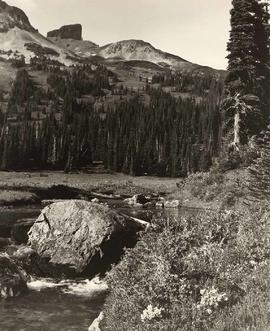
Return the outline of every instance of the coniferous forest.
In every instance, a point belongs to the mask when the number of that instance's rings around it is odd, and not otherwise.
[[[221,132],[220,104],[223,91],[223,79],[216,75],[195,75],[176,73],[159,74],[154,76],[151,83],[147,83],[142,90],[129,89],[119,84],[115,74],[101,65],[79,65],[67,69],[46,60],[32,59],[30,68],[47,73],[47,90],[34,83],[28,70],[23,68],[18,71],[10,96],[6,113],[1,118],[0,166],[2,170],[39,169],[56,169],[70,171],[91,166],[94,161],[102,162],[108,170],[135,175],[185,176],[192,172],[208,170],[218,154]],[[94,100],[104,100],[107,94],[118,97],[113,103],[100,102],[98,106],[83,97],[90,94]],[[164,90],[163,86],[171,87],[174,91],[179,93],[177,97]],[[182,97],[180,93],[186,93],[189,96]]]

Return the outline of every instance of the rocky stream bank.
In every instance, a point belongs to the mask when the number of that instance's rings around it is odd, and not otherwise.
[[[104,282],[99,283],[113,265],[119,261],[124,253],[125,248],[133,248],[137,241],[139,232],[146,230],[148,223],[129,216],[112,209],[106,204],[91,196],[95,201],[89,201],[81,199],[47,199],[39,202],[42,209],[38,217],[20,219],[15,222],[0,222],[0,266],[0,301],[10,299],[24,295],[33,290],[33,284],[39,284],[39,279],[48,279],[55,280],[57,287],[69,286],[66,280],[83,281],[89,281],[98,275],[98,292],[106,293],[108,289]],[[138,206],[141,196],[132,198]],[[91,285],[91,291],[96,284],[94,281]],[[12,209],[9,204],[8,210]],[[128,201],[124,202],[128,206]]]
[[[34,296],[36,301],[40,301],[34,291],[40,292],[40,296],[49,295],[46,300],[50,301],[54,294],[50,289],[54,288],[63,293],[70,293],[82,295],[88,294],[92,297],[98,293],[98,303],[93,310],[92,320],[98,316],[90,330],[99,330],[95,327],[102,318],[95,309],[101,310],[103,301],[108,290],[105,280],[107,274],[113,265],[119,262],[124,253],[126,248],[131,248],[135,246],[141,231],[147,231],[151,217],[166,210],[178,210],[181,204],[179,200],[166,199],[166,193],[161,189],[157,191],[129,184],[125,184],[117,190],[109,185],[88,189],[81,186],[59,185],[25,185],[12,185],[2,182],[0,194],[0,213],[3,219],[0,218],[0,259],[7,265],[0,270],[0,301],[6,301],[8,306],[12,307],[22,300],[29,304],[28,298]],[[20,213],[25,207],[28,212],[15,219],[4,216],[14,211]],[[78,307],[85,312],[87,306],[79,302]],[[80,330],[74,326],[74,330]]]

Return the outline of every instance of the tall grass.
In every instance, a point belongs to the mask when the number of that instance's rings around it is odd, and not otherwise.
[[[143,235],[134,250],[128,250],[120,264],[116,266],[108,276],[111,291],[105,305],[105,313],[104,330],[181,330],[185,331],[200,330],[226,331],[241,330],[263,331],[270,330],[269,298],[270,294],[269,273],[270,239],[270,211],[264,208],[243,213],[235,212],[210,213],[206,212],[197,215],[184,216],[179,219],[156,220],[153,227]]]

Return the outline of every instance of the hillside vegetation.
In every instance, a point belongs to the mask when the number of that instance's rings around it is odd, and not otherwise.
[[[121,263],[107,276],[112,289],[105,306],[105,320],[102,326],[104,330],[208,330],[245,330],[258,331],[270,329],[269,310],[269,298],[270,288],[269,277],[270,235],[269,212],[267,208],[254,209],[243,213],[235,212],[203,212],[196,215],[183,216],[179,219],[155,220],[150,230],[144,234],[135,248],[127,252]]]
[[[119,80],[117,73],[100,64],[87,64],[66,68],[53,61],[35,57],[31,61],[30,65],[18,70],[1,122],[2,132],[1,138],[1,170],[36,169],[55,169],[68,171],[92,165],[92,161],[101,161],[108,170],[136,175],[185,176],[189,173],[208,170],[219,151],[221,123],[219,106],[222,95],[223,77],[208,75],[192,75],[169,72],[152,76],[152,83],[140,76],[136,78],[143,83],[143,87],[135,90],[123,85]],[[21,137],[19,145],[17,137]]]

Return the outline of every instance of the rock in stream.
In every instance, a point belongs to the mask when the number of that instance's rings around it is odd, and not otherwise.
[[[43,209],[40,215],[28,233],[29,237],[29,244],[33,250],[37,252],[42,258],[46,259],[52,268],[59,268],[62,274],[86,274],[90,276],[107,271],[112,263],[116,263],[120,258],[123,253],[125,247],[133,247],[137,240],[137,232],[144,229],[144,225],[121,215],[106,206],[91,202],[80,200],[68,200],[51,204]]]
[[[26,292],[27,292],[26,276],[22,270],[21,271],[6,253],[0,253],[0,299],[5,299],[11,297],[15,297]]]

